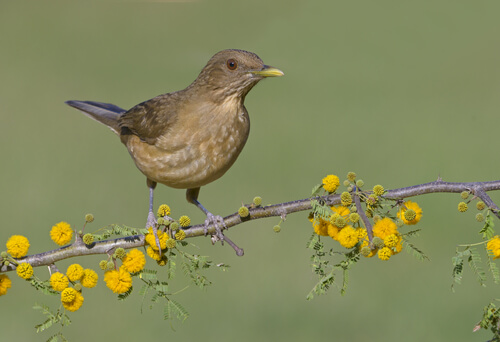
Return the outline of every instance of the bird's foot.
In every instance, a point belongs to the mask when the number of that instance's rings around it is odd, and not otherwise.
[[[215,234],[211,235],[212,244],[213,244],[220,240],[223,245],[225,241],[233,248],[238,256],[243,256],[244,250],[238,247],[235,243],[222,233],[223,228],[224,229],[228,227],[225,224],[224,220],[221,216],[215,215],[208,213],[205,222],[205,226],[204,230],[206,236],[208,232],[208,228],[212,223],[215,228]]]
[[[227,228],[222,217],[218,215],[214,215],[208,211],[207,216],[205,223],[204,232],[206,237],[208,232],[208,228],[210,225],[214,225],[215,229],[215,234],[212,235],[212,242],[214,243],[217,241],[224,241],[224,236],[222,232],[223,228]]]
[[[146,225],[146,229],[152,228],[154,237],[155,237],[155,242],[158,248],[158,250],[161,256],[161,246],[158,235],[158,226],[156,218],[153,212],[151,211],[149,211]]]

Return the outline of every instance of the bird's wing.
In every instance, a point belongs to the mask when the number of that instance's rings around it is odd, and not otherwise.
[[[169,130],[177,118],[177,112],[179,108],[179,97],[177,93],[171,93],[162,95],[141,103],[135,106],[122,115],[119,120],[120,134],[123,135],[132,134],[136,135],[142,140],[149,144],[154,145],[158,138],[168,133]]]

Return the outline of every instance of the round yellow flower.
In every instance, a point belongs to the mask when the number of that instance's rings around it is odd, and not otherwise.
[[[390,247],[390,248],[394,247],[398,244],[399,240],[399,238],[397,234],[392,234],[388,236],[384,239],[384,244],[386,247]]]
[[[326,177],[322,179],[323,188],[330,193],[333,193],[337,189],[340,184],[340,182],[339,178],[335,175],[327,175]]]
[[[337,237],[337,239],[342,246],[346,248],[351,248],[355,246],[359,241],[359,235],[357,231],[351,226],[347,225],[349,226],[344,227],[339,233]]]
[[[467,211],[468,207],[467,203],[463,202],[460,202],[458,205],[458,210],[459,212],[463,212]]]
[[[7,252],[15,258],[20,258],[26,256],[27,253],[30,246],[30,244],[27,238],[23,236],[19,235],[14,235],[9,238],[9,239],[6,244],[7,250]]]
[[[70,288],[68,287],[61,292],[61,302],[66,303],[68,303],[74,301],[77,292],[74,288]]]
[[[160,204],[157,214],[160,217],[169,216],[171,213],[170,207],[168,205],[164,204],[162,204],[161,206]]]
[[[487,244],[487,248],[491,253],[493,255],[493,259],[495,259],[500,258],[500,238],[498,235],[489,240]]]
[[[398,218],[402,219],[405,224],[409,225],[413,225],[419,222],[422,216],[422,210],[417,203],[410,201],[406,201],[398,212],[397,215]],[[410,221],[406,219],[404,214],[407,209],[412,209],[415,213],[416,214],[413,220],[410,220]]]
[[[153,249],[151,246],[148,246],[146,249],[147,255],[151,258],[157,261],[161,260],[161,256],[158,250]]]
[[[351,204],[352,202],[352,198],[350,193],[348,192],[343,192],[341,195],[341,203],[343,206],[347,206]]]
[[[321,236],[328,236],[328,221],[325,220],[321,218],[317,218],[313,220],[313,226],[315,233]]]
[[[71,264],[67,269],[66,275],[70,281],[74,282],[81,279],[83,276],[84,270],[82,266],[78,264]]]
[[[356,177],[356,173],[352,172],[348,172],[347,177],[348,181],[353,182],[355,181]]]
[[[17,266],[16,271],[18,276],[24,279],[28,279],[32,277],[34,272],[33,271],[33,267],[28,263],[22,263]]]
[[[328,236],[335,240],[338,240],[338,235],[341,229],[337,226],[334,225],[330,223],[328,223],[327,226],[327,230]]]
[[[335,213],[336,213],[345,218],[348,219],[348,215],[350,214],[350,211],[348,207],[344,206],[332,206],[331,209],[335,215]]]
[[[11,281],[9,277],[5,274],[0,274],[0,296],[5,295],[7,292],[10,287],[11,289]]]
[[[376,222],[374,226],[373,227],[373,234],[383,239],[392,234],[396,234],[397,232],[397,227],[395,223],[389,218],[386,217]]]
[[[391,249],[387,247],[383,247],[378,251],[378,255],[379,259],[384,260],[389,260],[392,255],[392,253]]]
[[[367,238],[367,232],[365,228],[362,228],[360,227],[356,229],[356,231],[358,235],[358,239],[361,240]]]
[[[61,294],[61,301],[65,309],[72,312],[76,311],[82,306],[84,299],[83,295],[79,292],[72,288],[66,288]]]
[[[175,239],[180,241],[185,239],[186,238],[186,234],[184,230],[180,229],[175,235]]]
[[[90,269],[86,269],[83,271],[83,275],[80,281],[82,286],[88,288],[92,288],[96,286],[98,280],[98,276],[97,274],[94,270]]]
[[[118,271],[116,270],[107,271],[105,274],[104,279],[108,288],[112,290],[115,293],[119,293],[119,294],[127,292],[131,288],[132,284],[132,279],[130,273],[126,271],[126,270],[122,265]]]
[[[154,229],[150,228],[148,229],[149,233],[145,235],[145,240],[154,250],[158,251],[158,247],[156,244],[155,236],[154,235],[153,230]],[[166,242],[168,239],[168,234],[159,230],[157,232],[160,243],[160,246],[162,250],[166,248]]]
[[[367,239],[363,240],[361,245],[360,247],[360,251],[365,248],[365,252],[367,247],[370,250],[368,254],[367,252],[367,255],[363,254],[362,255],[369,258],[374,256],[377,252],[377,250],[376,248],[372,250],[369,246],[369,243]]]
[[[377,196],[381,196],[383,195],[385,191],[383,186],[381,185],[375,185],[373,188],[373,193]]]
[[[146,261],[145,257],[143,253],[137,249],[131,249],[133,250],[129,251],[122,261],[124,266],[127,271],[131,273],[135,273],[140,271],[144,268]]]
[[[50,281],[51,287],[56,291],[62,291],[69,286],[69,281],[67,277],[63,274],[59,272],[58,272],[51,274]]]
[[[180,217],[179,222],[179,223],[181,227],[187,227],[190,225],[190,221],[191,222],[189,217],[185,215],[184,215]],[[245,217],[248,216],[249,212],[248,208],[244,207],[241,207],[238,211],[238,212],[241,217]],[[239,212],[241,211],[245,211],[243,213]],[[246,209],[241,209],[244,208]]]
[[[61,246],[66,244],[70,242],[72,238],[73,232],[69,224],[65,222],[59,222],[59,223],[53,226],[50,233],[51,239],[57,244]]]

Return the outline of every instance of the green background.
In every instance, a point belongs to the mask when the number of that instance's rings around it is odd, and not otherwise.
[[[0,190],[1,242],[13,234],[23,234],[31,240],[30,254],[55,248],[48,235],[53,224],[65,220],[80,230],[86,213],[91,212],[97,217],[90,230],[112,223],[143,226],[147,211],[147,190],[144,176],[135,168],[125,148],[109,130],[63,104],[70,99],[110,102],[127,108],[159,94],[181,89],[189,84],[215,52],[231,47],[254,51],[267,63],[283,70],[286,77],[264,80],[245,99],[252,123],[250,138],[238,161],[224,177],[202,189],[200,199],[212,212],[226,216],[259,194],[266,204],[305,198],[325,174],[334,173],[343,179],[348,171],[354,171],[368,184],[395,188],[433,181],[440,175],[445,181],[481,181],[499,179],[498,136],[500,97],[499,3],[495,1],[198,1],[192,2],[134,1],[74,2],[1,0],[0,5]],[[315,340],[358,341],[486,341],[488,332],[471,333],[486,304],[499,295],[491,280],[486,288],[480,287],[467,267],[463,284],[451,293],[451,260],[457,244],[480,241],[473,211],[461,215],[456,211],[459,195],[435,194],[417,199],[425,213],[420,225],[423,233],[412,241],[432,259],[423,263],[404,252],[387,262],[365,258],[351,272],[348,293],[341,297],[337,290],[308,302],[304,298],[316,281],[309,268],[309,251],[304,248],[312,230],[305,213],[290,215],[278,235],[271,228],[280,221],[274,218],[242,224],[227,234],[247,252],[239,259],[229,247],[211,246],[208,238],[194,239],[200,253],[232,266],[226,273],[211,269],[207,274],[215,284],[204,291],[192,286],[176,297],[192,314],[185,323],[163,321],[161,303],[150,310],[148,301],[142,308],[138,293],[122,303],[101,283],[96,289],[84,291],[85,305],[71,316],[74,323],[63,332],[72,341],[148,340],[203,341]],[[40,295],[12,272],[13,288],[0,299],[0,330],[4,341],[47,340],[58,328],[37,335],[32,327],[43,320],[43,315],[30,309],[36,301],[57,308],[59,299]],[[203,219],[202,213],[184,200],[184,191],[158,186],[155,204],[169,203],[177,217],[186,213],[197,223]],[[96,269],[100,256],[64,261],[57,265],[63,270],[73,261]],[[171,291],[183,289],[187,282],[180,276]],[[47,268],[38,268],[36,275],[48,278]]]

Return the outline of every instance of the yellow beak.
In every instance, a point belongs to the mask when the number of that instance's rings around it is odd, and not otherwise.
[[[284,74],[284,72],[276,68],[270,66],[264,65],[263,69],[254,71],[251,71],[251,73],[262,77],[276,77],[283,76]]]

